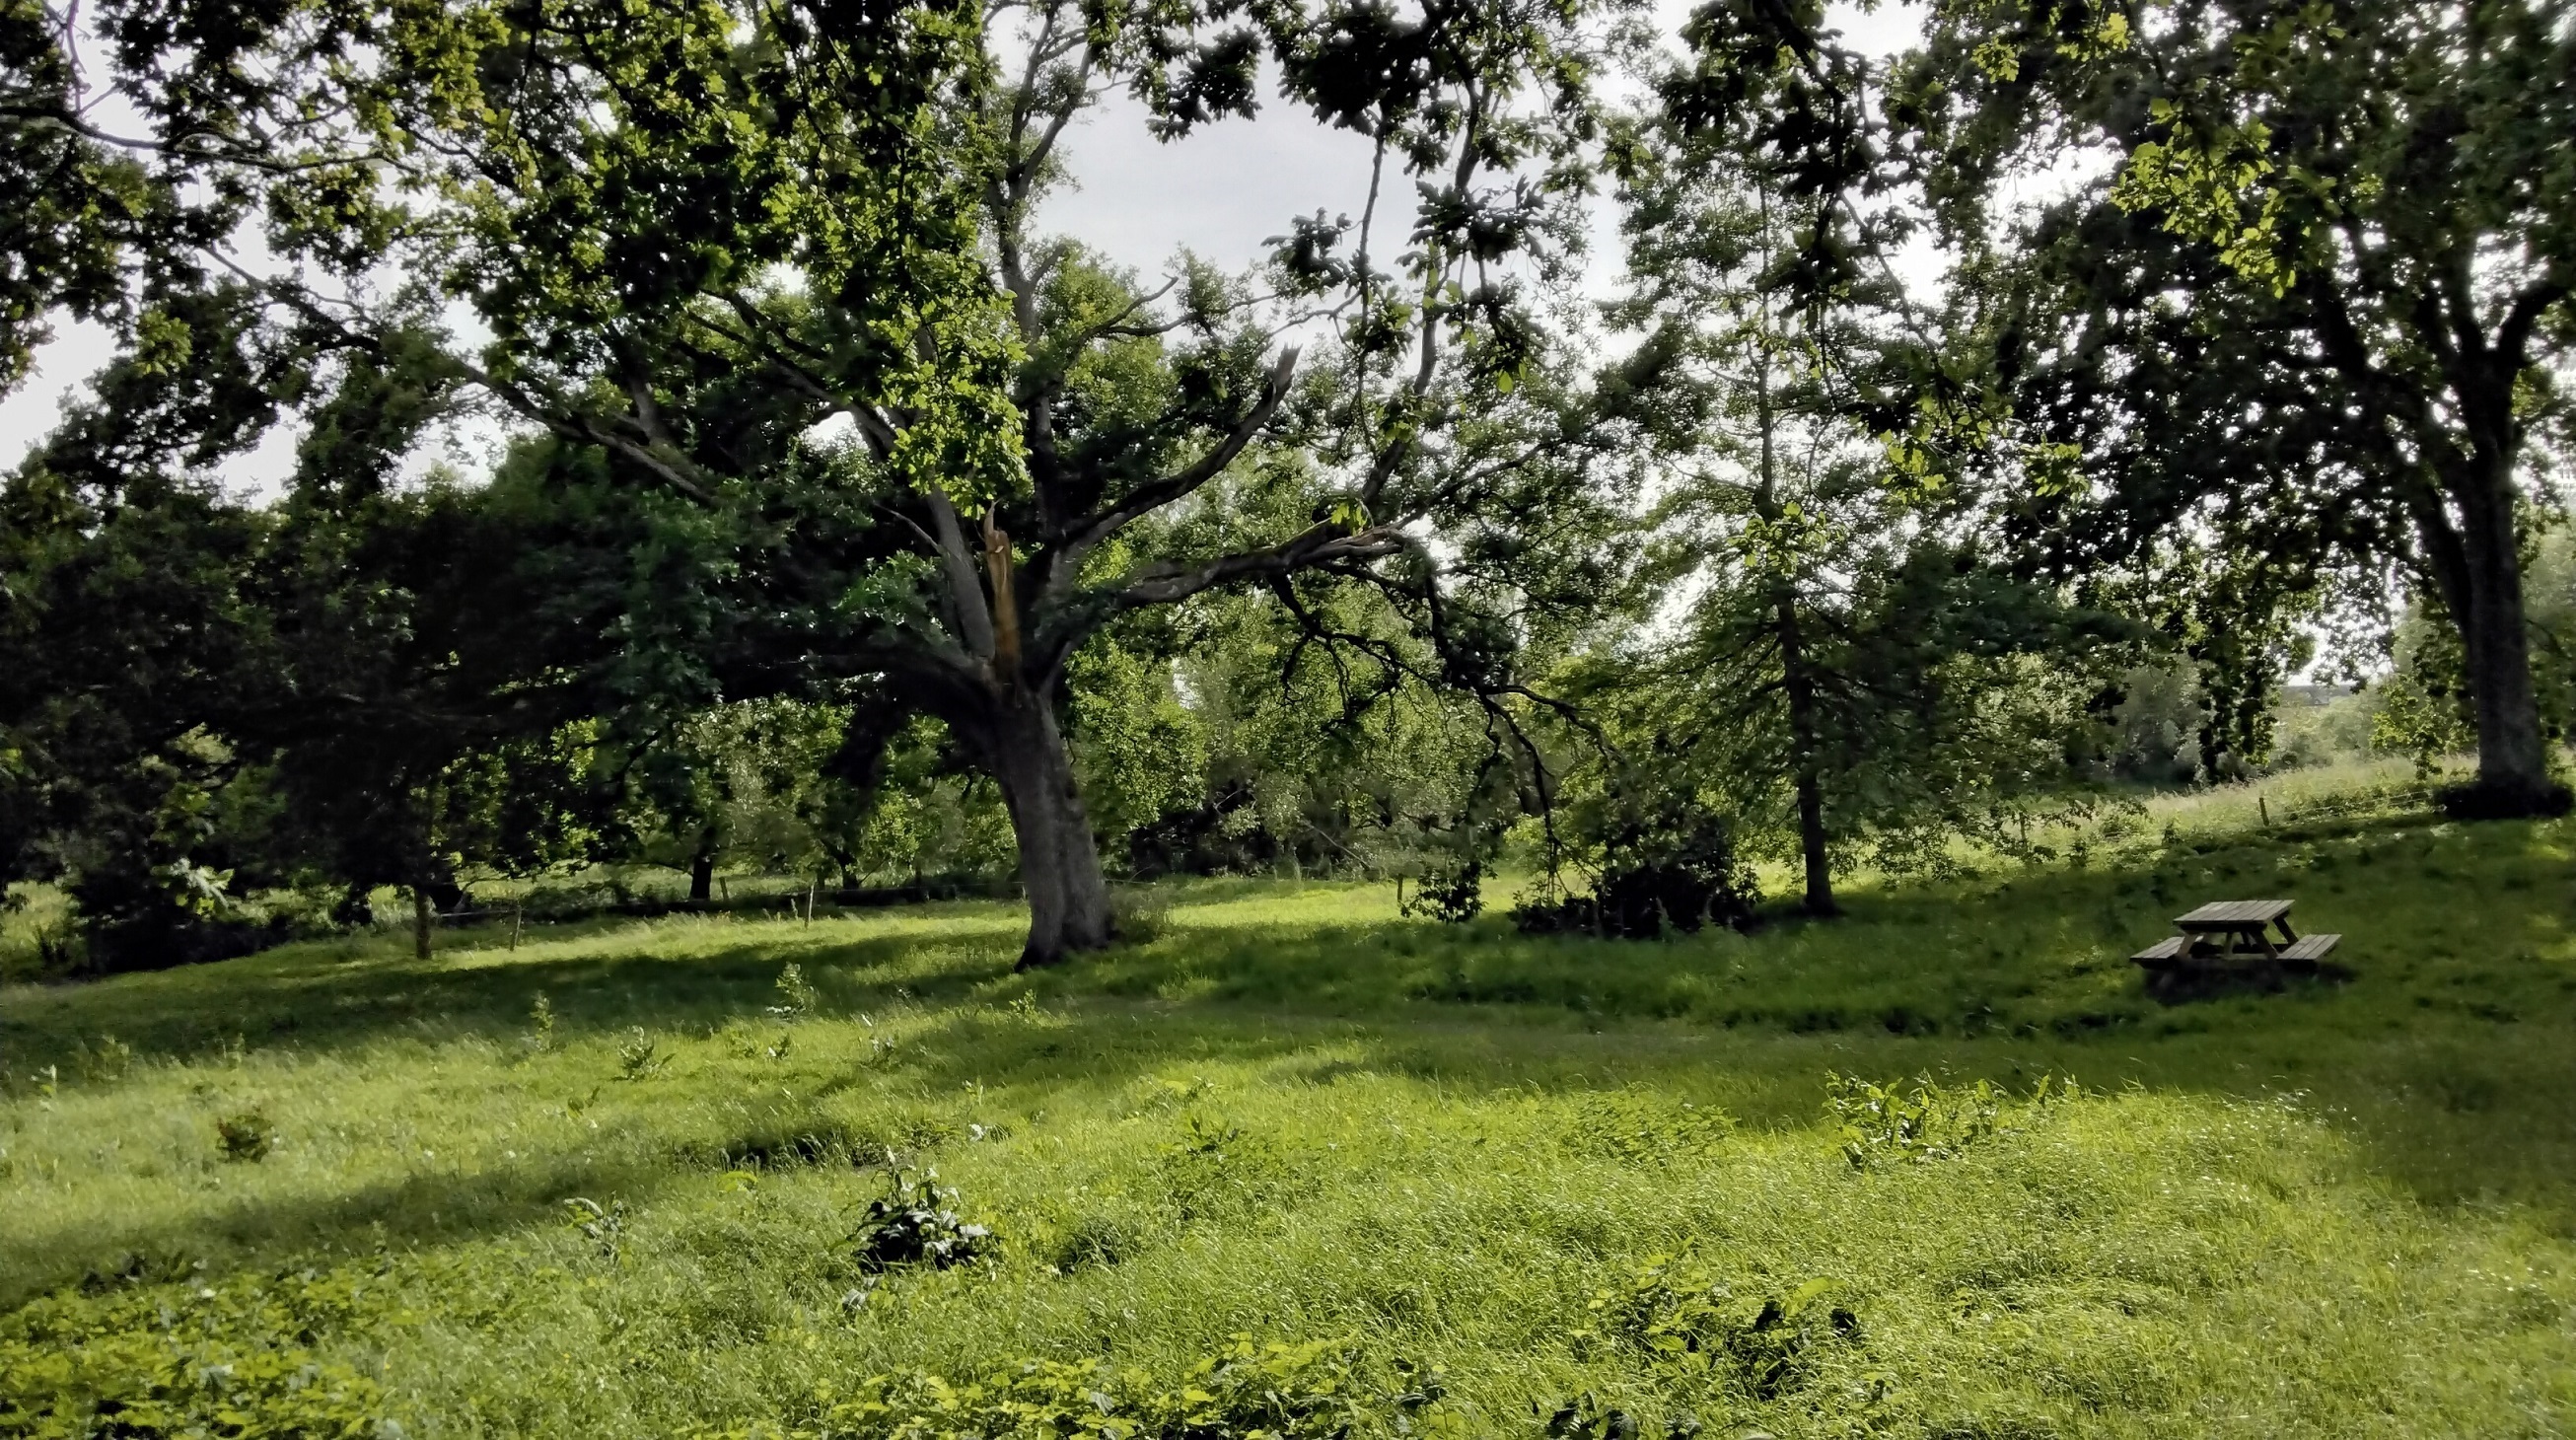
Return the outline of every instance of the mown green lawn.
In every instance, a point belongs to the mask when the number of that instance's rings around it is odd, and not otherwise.
[[[1031,1359],[1101,1363],[1099,1405],[1176,1386],[1238,1342],[1323,1343],[1281,1394],[1341,1386],[1357,1428],[1529,1436],[1570,1396],[1664,1427],[1688,1412],[1713,1436],[2544,1436],[2576,1428],[2576,825],[2445,826],[2420,820],[2153,846],[2072,869],[1856,894],[1848,920],[1646,945],[1521,939],[1496,917],[1459,929],[1396,918],[1387,887],[1212,882],[1183,890],[1160,937],[1047,975],[1012,975],[1018,921],[1004,906],[957,905],[800,924],[679,920],[460,937],[423,965],[390,936],[88,985],[0,990],[0,1433],[664,1436],[781,1427],[877,1436],[946,1402],[900,1386],[884,1412],[845,1402],[883,1371],[971,1380]],[[2191,903],[2287,895],[2303,928],[2343,931],[2348,979],[2164,1003],[2124,959]],[[2043,1075],[2079,1081],[2075,1098],[2001,1103],[1989,1134],[1935,1129],[1940,1155],[1849,1160],[1825,1106],[1828,1072],[2029,1094]],[[849,1239],[891,1156],[937,1177],[998,1240],[989,1260],[868,1275]],[[773,1015],[791,961],[816,991],[804,1014]],[[1390,1397],[1420,1381],[1435,1366],[1446,1398],[1409,1410]]]

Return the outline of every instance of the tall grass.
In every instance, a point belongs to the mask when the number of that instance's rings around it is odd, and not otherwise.
[[[2214,798],[2085,865],[1853,893],[1850,919],[1643,945],[1519,937],[1497,919],[1451,928],[1396,917],[1391,886],[1233,882],[1176,887],[1157,938],[1040,975],[1014,975],[1018,915],[968,902],[813,923],[695,917],[466,933],[424,965],[393,936],[295,946],[226,965],[0,993],[0,1305],[0,1356],[180,1345],[192,1311],[253,1287],[251,1337],[412,1435],[657,1435],[815,1415],[817,1391],[897,1368],[966,1378],[1028,1356],[1108,1360],[1171,1383],[1234,1336],[1334,1342],[1381,1377],[1398,1358],[1439,1366],[1467,1434],[1537,1435],[1533,1411],[1585,1391],[1656,1424],[1689,1410],[1716,1435],[2556,1435],[2576,1424],[2576,938],[2568,934],[2569,824],[2454,826],[2413,819],[2245,822]],[[2303,927],[2344,932],[2348,978],[2160,1004],[2124,959],[2190,903],[2288,895]],[[1851,1164],[1825,1104],[1828,1072],[2029,1094],[2043,1074],[2081,1082],[2073,1102],[2003,1101],[1991,1131],[1942,1159]],[[850,1236],[889,1165],[931,1169],[1001,1244],[998,1263],[871,1276]],[[1763,1305],[1805,1294],[1851,1318],[1813,1331],[1776,1374],[1742,1360]],[[274,1137],[264,1159],[228,1158],[217,1127],[252,1118]],[[1696,1305],[1720,1339],[1696,1351],[1655,1348]],[[0,1380],[0,1434],[34,1391]],[[803,1010],[779,979],[791,961],[814,988]]]

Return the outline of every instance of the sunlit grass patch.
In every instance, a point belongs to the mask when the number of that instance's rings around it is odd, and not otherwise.
[[[10,1358],[79,1351],[91,1371],[11,1369],[0,1434],[150,1370],[163,1404],[286,1403],[264,1375],[333,1377],[310,1397],[430,1434],[664,1435],[762,1425],[813,1427],[878,1372],[978,1383],[1029,1358],[1137,1372],[1141,1406],[1254,1336],[1345,1365],[1362,1429],[1430,1419],[1393,1398],[1437,1369],[1447,1426],[1520,1436],[1581,1394],[1659,1427],[1687,1412],[1719,1435],[2551,1435],[2576,1417],[2576,1190],[2576,938],[2567,933],[2567,827],[2386,821],[2264,832],[2258,821],[2121,862],[1854,891],[1850,919],[1645,945],[1517,936],[1499,916],[1456,928],[1397,918],[1388,886],[1230,883],[1178,887],[1158,935],[1055,971],[1015,974],[1016,917],[988,903],[802,921],[672,918],[465,935],[424,965],[387,939],[297,946],[218,966],[0,994],[9,1088],[0,1105],[0,1286]],[[2303,925],[2345,931],[2348,978],[2167,1006],[2145,997],[2125,956],[2191,903],[2261,893],[2294,897]],[[1827,1101],[1829,1072],[1955,1096],[1989,1081],[1991,1116],[1932,1146],[1868,1145],[1857,1167]],[[956,1266],[869,1262],[861,1225],[902,1176],[993,1239]],[[290,1317],[229,1338],[243,1384],[221,1394],[176,1369],[211,1317],[242,1306]],[[2081,1082],[2076,1100],[2031,1103],[2044,1075]],[[264,1146],[225,1139],[252,1116]]]

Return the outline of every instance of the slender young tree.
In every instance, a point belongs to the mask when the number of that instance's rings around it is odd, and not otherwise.
[[[1621,731],[1735,813],[1751,849],[1785,836],[1811,915],[1836,914],[1833,874],[1869,851],[1883,863],[1921,863],[1958,830],[2013,840],[2002,822],[2063,778],[2062,740],[2079,718],[2061,662],[2088,648],[2099,624],[2065,612],[2049,590],[2017,582],[1991,558],[1994,511],[1978,491],[1932,471],[1919,437],[2013,453],[2011,438],[1962,425],[1934,315],[1909,300],[1887,257],[1909,228],[1900,171],[1885,155],[1884,68],[1844,46],[1816,7],[1718,3],[1697,9],[1682,33],[1689,52],[1655,79],[1656,103],[1620,151],[1630,287],[1609,313],[1640,342],[1602,387],[1606,411],[1650,476],[1654,564],[1672,640],[1648,642],[1635,663],[1641,694],[1619,706]]]

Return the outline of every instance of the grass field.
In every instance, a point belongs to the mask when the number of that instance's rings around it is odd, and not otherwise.
[[[2576,1426],[2576,826],[2334,821],[2273,830],[2215,802],[2074,867],[1854,893],[1849,919],[1646,945],[1518,938],[1497,918],[1454,929],[1396,917],[1388,887],[1212,881],[1181,890],[1157,937],[1038,977],[1011,974],[1018,922],[1007,906],[966,904],[797,923],[681,919],[456,936],[426,965],[396,936],[294,946],[220,966],[0,993],[0,1434],[550,1436],[963,1433],[977,1392],[862,1382],[917,1370],[961,1384],[1034,1358],[1089,1366],[1012,1381],[1103,1428],[1132,1413],[1173,1436],[1192,1405],[1223,1421],[1529,1437],[1572,1396],[1664,1426],[1689,1413],[1713,1436],[2551,1436]],[[2343,931],[2347,979],[2160,1003],[2124,958],[2190,903],[2288,895],[2304,928]],[[870,1271],[853,1254],[862,1210],[889,1190],[888,1156],[937,1177],[994,1237],[972,1264]],[[1910,1148],[1859,1109],[1852,1138],[1827,1114],[1828,1074],[1937,1081]],[[1190,1376],[1245,1335],[1254,1358]]]

